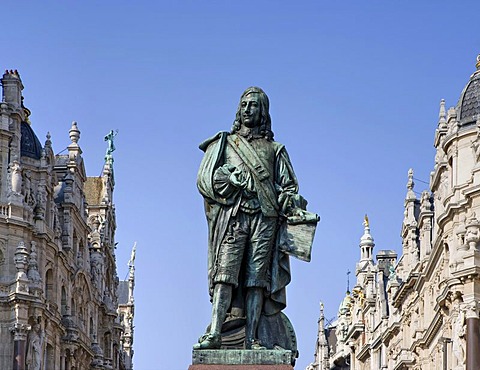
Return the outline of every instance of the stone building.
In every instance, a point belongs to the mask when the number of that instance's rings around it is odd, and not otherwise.
[[[6,71],[1,80],[3,96],[0,106],[0,344],[0,369],[31,370],[132,369],[133,317],[134,251],[130,263],[129,281],[119,282],[116,271],[115,250],[115,208],[113,202],[114,179],[112,149],[108,149],[102,176],[87,178],[79,144],[80,133],[74,121],[69,132],[71,142],[64,154],[54,156],[50,134],[42,147],[29,122],[30,111],[23,105],[22,82],[17,71]]]
[[[480,55],[475,70],[467,83],[456,106],[446,110],[444,99],[440,103],[440,112],[434,140],[436,150],[435,163],[430,179],[430,189],[417,197],[414,191],[413,171],[409,170],[402,228],[402,252],[398,260],[395,252],[381,249],[373,260],[374,243],[367,218],[364,223],[365,230],[360,242],[360,259],[356,267],[356,285],[345,297],[340,306],[336,321],[326,327],[322,309],[320,320],[315,360],[308,368],[317,370],[335,369],[376,370],[380,369],[455,370],[480,370],[480,328],[479,323],[480,293]]]

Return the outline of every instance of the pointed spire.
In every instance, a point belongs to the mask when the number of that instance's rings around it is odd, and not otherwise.
[[[135,268],[134,264],[136,255],[136,243],[137,245],[136,241],[133,246],[130,259],[128,263],[129,271],[129,277],[128,281],[129,291],[128,296],[129,294],[129,303],[133,303],[134,301],[134,295],[135,275]]]
[[[412,168],[410,168],[408,172],[408,179],[406,187],[407,187],[407,193],[406,200],[409,200],[416,199],[416,196],[413,190],[415,184],[413,180],[413,175],[414,173]]]
[[[323,302],[320,302],[320,311],[318,324],[318,339],[319,345],[323,346],[327,344],[327,342],[325,334],[325,321],[324,310],[324,306]]]
[[[136,248],[137,242],[135,242],[131,252],[131,256],[129,262],[128,260],[128,265],[129,269],[133,269],[134,271],[134,265],[136,254]]]
[[[445,106],[445,100],[441,98],[439,114],[439,118],[438,127],[442,130],[447,129],[447,122]]]

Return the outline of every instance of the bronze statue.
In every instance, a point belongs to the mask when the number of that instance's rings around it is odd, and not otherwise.
[[[289,254],[298,255],[301,247],[293,245],[295,231],[287,231],[288,220],[294,220],[291,224],[313,225],[307,249],[311,248],[311,243],[318,216],[305,211],[307,202],[298,194],[298,184],[289,158],[284,146],[274,141],[269,112],[269,101],[267,95],[259,87],[250,87],[242,94],[231,133],[221,132],[199,145],[205,154],[199,169],[197,185],[205,200],[205,210],[209,227],[208,271],[210,294],[212,298],[212,314],[211,323],[205,335],[194,345],[194,349],[240,348],[253,349],[278,348],[296,350],[295,337],[290,323],[282,311],[286,305],[285,287],[290,281]],[[309,250],[299,258],[310,260]],[[230,334],[229,345],[221,342]],[[244,327],[244,334],[232,334]],[[237,343],[240,336],[242,343]]]

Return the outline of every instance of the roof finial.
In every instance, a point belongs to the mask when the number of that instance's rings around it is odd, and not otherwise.
[[[364,221],[363,223],[366,228],[369,228],[369,221],[368,216],[366,213],[364,217]]]
[[[77,122],[73,120],[72,125],[70,131],[69,130],[70,139],[73,144],[77,144],[80,138],[80,132],[78,129]]]
[[[412,168],[410,168],[408,172],[408,179],[406,187],[407,187],[407,191],[406,200],[411,200],[416,199],[416,197],[414,191],[413,191],[415,183],[414,184],[414,179],[413,174],[414,176],[414,172]]]
[[[413,170],[411,167],[408,172],[408,176],[407,189],[409,190],[413,190],[414,186],[413,175]]]
[[[480,53],[478,56],[477,54],[476,62],[476,66],[477,70],[480,70]]]
[[[350,292],[349,283],[349,276],[351,273],[351,271],[349,270],[347,270],[347,294],[351,293]]]
[[[445,99],[441,99],[440,105],[439,118],[439,122],[438,126],[441,128],[447,128],[446,123],[447,122],[446,117],[445,103]]]
[[[133,267],[134,269],[134,265],[136,254],[136,247],[137,243],[135,240],[134,244],[133,248],[132,248],[130,260],[128,262],[128,267],[131,268]]]

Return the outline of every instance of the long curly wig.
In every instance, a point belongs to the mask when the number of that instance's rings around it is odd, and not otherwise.
[[[269,101],[268,97],[262,89],[258,87],[250,87],[245,90],[241,96],[236,113],[235,121],[234,122],[231,131],[233,133],[237,132],[241,126],[241,104],[244,97],[252,93],[258,94],[260,99],[261,116],[260,133],[264,138],[270,141],[273,141],[274,134],[271,128],[271,118],[269,112]]]

